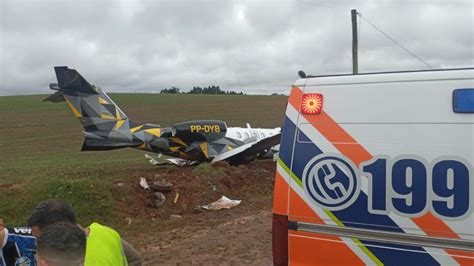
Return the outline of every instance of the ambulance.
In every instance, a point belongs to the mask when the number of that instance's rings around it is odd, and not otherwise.
[[[474,265],[474,68],[459,69],[377,73],[352,75],[304,76],[293,84],[286,111],[274,187],[273,218],[273,265]]]

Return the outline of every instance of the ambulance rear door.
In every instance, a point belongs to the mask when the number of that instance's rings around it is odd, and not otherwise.
[[[285,127],[295,127],[291,159],[279,160],[279,167],[289,182],[290,190],[288,198],[288,249],[289,259],[291,263],[334,264],[460,265],[474,265],[474,218],[473,214],[474,166],[474,69],[387,73],[309,78],[295,85],[290,96]]]

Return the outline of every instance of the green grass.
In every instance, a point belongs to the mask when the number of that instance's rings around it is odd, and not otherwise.
[[[216,176],[222,176],[227,174],[221,169],[215,168],[215,169],[208,163],[202,163],[200,164],[194,168],[193,173],[196,176],[202,177],[207,179],[211,179]]]
[[[32,208],[39,202],[51,198],[63,199],[71,203],[76,210],[81,223],[87,224],[94,220],[119,227],[124,221],[116,209],[117,201],[128,196],[126,191],[118,191],[112,186],[114,182],[138,179],[138,177],[155,173],[157,168],[149,164],[141,151],[130,149],[102,152],[79,152],[83,139],[82,128],[65,103],[41,102],[47,95],[34,95],[30,96],[5,96],[0,98],[0,218],[4,218],[8,225],[23,225]],[[275,96],[184,95],[131,94],[112,94],[111,97],[133,121],[148,122],[168,126],[178,122],[197,119],[217,119],[226,121],[229,126],[244,126],[247,122],[256,127],[276,127],[281,126],[285,109],[287,97]]]

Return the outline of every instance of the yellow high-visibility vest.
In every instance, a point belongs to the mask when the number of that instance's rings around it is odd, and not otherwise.
[[[87,266],[124,266],[128,266],[127,260],[123,248],[120,235],[114,229],[93,222],[89,227],[89,235],[87,239],[85,260],[84,265]]]

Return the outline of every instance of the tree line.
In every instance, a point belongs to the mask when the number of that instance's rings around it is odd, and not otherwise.
[[[243,91],[239,93],[237,92],[232,90],[228,90],[226,91],[221,89],[219,86],[212,85],[205,87],[195,86],[189,91],[188,92],[182,91],[178,88],[174,87],[162,89],[160,92],[162,94],[217,94],[236,95],[244,95]]]

